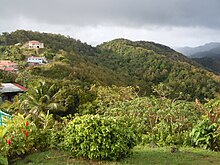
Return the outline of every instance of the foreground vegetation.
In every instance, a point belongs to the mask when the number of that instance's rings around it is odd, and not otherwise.
[[[54,112],[59,112],[50,105],[56,104],[45,101],[46,97],[43,95],[40,99],[46,102],[40,102],[37,107],[34,103],[31,94],[31,90],[28,92],[27,101],[24,96],[24,101],[14,103],[14,109],[10,109],[19,114],[13,116],[13,121],[8,120],[6,126],[1,127],[1,154],[10,160],[23,155],[38,151],[47,150],[51,148],[56,148],[62,151],[66,151],[75,158],[83,158],[95,160],[120,160],[128,156],[131,152],[133,147],[139,144],[145,146],[150,144],[154,147],[172,146],[177,145],[178,147],[185,146],[191,146],[216,151],[220,150],[219,114],[220,104],[220,100],[212,100],[204,105],[200,103],[196,103],[181,101],[173,101],[169,99],[154,98],[140,98],[131,93],[125,94],[121,90],[126,88],[118,88],[115,94],[113,89],[108,88],[98,87],[96,93],[96,99],[78,106],[78,112],[68,117],[63,117],[59,116]],[[51,108],[51,113],[46,109]],[[23,111],[23,116],[18,113]]]
[[[48,64],[28,67],[24,61],[20,63],[20,73],[0,72],[1,82],[17,82],[27,87],[29,92],[17,96],[11,101],[4,102],[0,107],[3,111],[12,115],[13,121],[6,118],[2,119],[8,124],[0,127],[0,162],[6,165],[8,160],[13,160],[34,153],[24,160],[28,162],[30,158],[44,154],[53,155],[61,154],[58,161],[55,157],[51,156],[45,159],[57,162],[64,160],[79,163],[87,163],[85,159],[95,163],[102,161],[106,163],[139,164],[147,162],[154,164],[181,163],[186,164],[211,161],[215,163],[219,154],[214,153],[220,151],[220,103],[219,96],[220,78],[202,68],[197,64],[169,48],[165,46],[149,42],[137,42],[121,39],[102,44],[95,48],[65,36],[27,31],[17,31],[10,34],[4,34],[0,36],[0,59],[9,59],[13,61],[19,61],[31,55],[45,56],[50,60]],[[31,39],[42,40],[48,47],[38,50],[28,50],[21,46],[10,45],[18,42],[23,43]],[[170,146],[178,146],[179,150],[170,151]],[[192,147],[207,149],[207,153],[201,150],[192,149]],[[149,145],[157,149],[145,147]],[[39,158],[39,161],[46,161]],[[187,147],[191,147],[188,151]]]

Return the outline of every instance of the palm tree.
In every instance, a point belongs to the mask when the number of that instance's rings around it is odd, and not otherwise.
[[[36,83],[36,84],[29,88],[29,90],[26,95],[26,96],[21,102],[19,108],[24,112],[29,113],[37,117],[37,116],[41,114],[45,114],[49,111],[50,114],[59,115],[64,116],[62,115],[66,115],[70,113],[75,113],[77,108],[79,104],[79,101],[78,96],[74,89],[71,85],[68,85],[62,86],[62,84],[54,83],[49,83],[44,81],[40,81]]]
[[[47,113],[48,109],[50,111],[55,110],[55,111],[57,110],[59,106],[55,103],[54,102],[53,95],[57,92],[54,90],[55,86],[54,84],[50,85],[44,82],[45,81],[40,81],[35,85],[31,87],[27,93],[26,98],[21,102],[20,107],[22,107],[27,110],[29,114],[30,113],[36,116],[40,114],[41,113]]]

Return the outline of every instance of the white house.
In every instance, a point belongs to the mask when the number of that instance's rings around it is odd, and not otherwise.
[[[33,40],[31,41],[30,41],[27,43],[27,47],[31,49],[40,48],[44,48],[44,43],[38,42],[40,41]]]
[[[47,61],[45,57],[36,57],[32,56],[28,58],[27,62],[29,63],[40,64],[47,63]]]

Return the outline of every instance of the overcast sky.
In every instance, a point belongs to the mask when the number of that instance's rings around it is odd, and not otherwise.
[[[220,41],[220,0],[0,0],[0,33],[13,31],[20,29],[30,30],[44,32],[59,33],[70,36],[93,45],[97,44],[117,38],[125,38],[133,40],[142,40],[158,42],[172,47],[187,46],[197,46],[209,42]]]

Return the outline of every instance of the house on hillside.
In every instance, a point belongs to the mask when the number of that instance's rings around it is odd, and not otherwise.
[[[45,57],[36,57],[32,56],[28,58],[27,62],[30,64],[40,64],[47,63],[47,61]]]
[[[13,62],[9,60],[0,60],[0,70],[10,71],[13,72],[17,72],[18,70],[18,64]]]
[[[7,100],[11,101],[14,97],[16,95],[19,93],[23,93],[27,91],[27,88],[24,87],[18,84],[14,83],[2,83],[0,87],[0,100],[4,102],[6,100]]]
[[[28,42],[24,45],[28,48],[31,49],[44,48],[44,43],[38,42],[40,41],[33,40]]]

